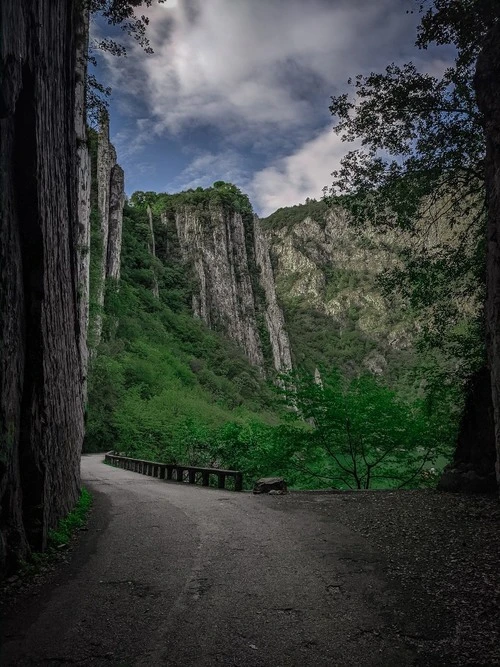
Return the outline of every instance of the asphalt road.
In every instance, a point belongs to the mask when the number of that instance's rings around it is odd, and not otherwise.
[[[384,578],[384,559],[367,541],[320,511],[322,494],[311,494],[309,504],[295,502],[293,493],[283,498],[225,491],[157,480],[104,465],[100,454],[82,458],[82,479],[96,499],[87,532],[82,534],[70,560],[47,586],[4,621],[4,638],[0,661],[2,667],[13,665],[129,665],[293,667],[415,665],[418,661],[414,650],[405,638],[409,616],[400,612],[412,604]]]

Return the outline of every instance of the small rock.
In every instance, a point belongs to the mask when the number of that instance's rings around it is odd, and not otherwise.
[[[287,492],[287,486],[286,482],[283,478],[279,477],[269,477],[267,478],[262,478],[255,482],[253,492],[255,494],[265,493],[276,492],[283,494]]]

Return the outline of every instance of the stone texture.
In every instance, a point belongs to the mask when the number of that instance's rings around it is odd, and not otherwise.
[[[275,494],[282,494],[287,492],[287,486],[286,482],[283,478],[279,477],[271,477],[267,478],[262,478],[256,481],[254,485],[253,493],[256,494],[268,493]]]
[[[259,270],[259,282],[263,289],[265,297],[265,318],[273,355],[274,368],[279,373],[288,372],[292,367],[291,350],[289,338],[286,330],[283,312],[278,302],[274,276],[270,256],[268,243],[262,231],[258,218],[254,217],[254,239],[256,264]]]
[[[99,274],[96,278],[97,282],[96,290],[97,312],[94,320],[91,324],[92,333],[91,340],[91,352],[95,351],[100,341],[102,332],[102,314],[104,306],[106,283],[107,279],[119,280],[120,271],[123,211],[125,198],[124,187],[124,172],[117,163],[116,151],[109,139],[109,118],[104,114],[101,118],[97,144],[97,159],[96,170],[97,192],[97,204],[101,241],[101,255],[99,265]]]
[[[190,207],[185,207],[176,212],[176,228],[182,254],[185,262],[193,266],[198,285],[193,297],[193,311],[209,328],[222,332],[241,347],[252,364],[261,368],[264,364],[261,342],[257,326],[255,302],[245,241],[245,229],[240,213],[224,211],[220,206],[210,205],[207,210],[201,210]]]
[[[91,192],[91,177],[90,156],[87,140],[86,117],[86,86],[87,58],[89,35],[89,14],[85,12],[78,25],[76,39],[77,46],[76,61],[75,112],[74,116],[77,145],[77,161],[78,217],[78,243],[77,247],[78,267],[79,313],[80,328],[79,333],[80,354],[82,359],[82,373],[84,384],[84,396],[86,392],[86,381],[88,361],[88,351],[87,340],[89,321],[90,258],[90,222]]]
[[[0,572],[10,567],[31,548],[44,549],[49,529],[76,504],[80,484],[79,462],[83,436],[83,411],[82,312],[79,291],[81,280],[81,256],[78,247],[86,233],[78,227],[87,205],[82,186],[86,181],[84,151],[77,152],[82,132],[82,108],[81,85],[82,65],[76,56],[84,30],[80,3],[70,0],[2,0],[0,7],[0,333],[1,344],[0,357]]]
[[[149,228],[150,235],[148,245],[149,251],[153,258],[152,270],[153,276],[153,286],[152,288],[153,294],[158,300],[159,296],[159,289],[158,282],[154,265],[156,258],[156,247],[154,230],[153,221],[153,216],[152,211],[149,205],[147,207],[147,212]]]
[[[124,185],[124,173],[122,168],[117,163],[111,168],[109,194],[109,224],[106,271],[106,277],[118,281],[120,277],[122,236],[123,220],[123,211],[125,198]]]

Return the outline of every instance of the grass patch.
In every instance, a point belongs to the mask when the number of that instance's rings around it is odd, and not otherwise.
[[[92,502],[92,496],[86,488],[82,486],[80,497],[75,507],[65,518],[61,520],[57,528],[49,532],[48,541],[48,549],[53,548],[58,548],[68,543],[74,532],[85,524]]]
[[[86,488],[82,487],[80,496],[74,509],[63,519],[59,523],[57,527],[49,532],[46,552],[32,552],[27,561],[20,562],[19,575],[23,577],[37,574],[44,566],[48,565],[55,559],[61,548],[67,545],[75,531],[85,525],[92,503],[92,496]]]

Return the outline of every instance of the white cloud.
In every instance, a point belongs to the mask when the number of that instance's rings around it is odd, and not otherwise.
[[[183,169],[175,180],[167,184],[166,190],[170,192],[184,190],[191,188],[202,187],[209,187],[217,180],[222,180],[233,183],[242,187],[249,182],[249,175],[244,171],[241,156],[235,151],[228,150],[219,153],[203,152],[196,156],[190,164],[184,169]]]
[[[169,0],[168,4],[154,5],[147,10],[150,20],[148,32],[155,53],[148,57],[136,46],[131,46],[127,60],[104,55],[120,114],[133,120],[114,137],[120,158],[132,166],[141,160],[148,164],[155,158],[146,154],[146,145],[174,136],[184,151],[194,153],[193,161],[175,178],[167,177],[166,189],[170,191],[207,185],[218,179],[230,181],[247,191],[259,212],[265,215],[279,207],[296,204],[307,197],[318,198],[348,147],[333,133],[328,108],[329,96],[346,90],[346,78],[359,72],[380,71],[392,60],[400,62],[413,58],[433,73],[441,72],[447,61],[413,51],[414,29],[418,18],[407,14],[395,0],[280,0]],[[252,152],[269,165],[252,174]],[[219,146],[214,149],[215,137],[220,137]],[[211,140],[204,145],[204,131]]]
[[[147,57],[136,47],[132,47],[127,61],[107,57],[116,88],[129,92],[133,98],[146,105],[155,121],[156,134],[181,132],[185,127],[207,124],[224,130],[234,142],[293,130],[300,127],[317,127],[318,116],[325,122],[328,115],[327,103],[319,109],[315,95],[320,94],[325,102],[337,86],[344,83],[349,74],[373,65],[387,44],[391,44],[412,21],[402,12],[389,12],[394,0],[353,0],[311,0],[306,4],[299,0],[185,0],[165,11],[165,5],[155,5],[148,10],[150,18],[149,35],[155,54]]]
[[[302,145],[297,151],[256,173],[249,185],[250,192],[255,206],[260,212],[262,216],[268,215],[280,207],[290,206],[304,201],[307,197],[317,199],[321,198],[323,186],[330,186],[332,180],[331,172],[337,168],[342,157],[346,152],[347,146],[329,127],[313,139]]]

